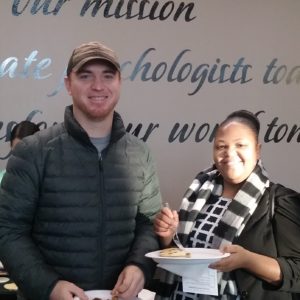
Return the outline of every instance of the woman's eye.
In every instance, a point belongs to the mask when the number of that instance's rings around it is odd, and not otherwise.
[[[238,144],[237,147],[239,148],[243,148],[247,146],[246,144]]]

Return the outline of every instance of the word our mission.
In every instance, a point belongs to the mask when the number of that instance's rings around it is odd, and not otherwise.
[[[168,19],[173,19],[175,22],[182,19],[186,22],[190,22],[196,18],[193,14],[194,6],[193,2],[186,3],[182,1],[164,1],[140,0],[142,1],[134,0],[117,0],[119,1],[111,0],[102,1],[100,0],[85,0],[80,12],[80,16],[83,17],[89,12],[91,17],[95,17],[101,14],[104,18],[127,19],[131,19],[142,20],[147,19],[153,21],[155,20],[164,21]],[[33,15],[40,13],[44,15],[56,15],[60,13],[63,8],[70,7],[72,1],[64,0],[36,0],[32,1],[28,0],[14,0],[12,7],[12,14],[15,16],[19,16],[28,11]]]

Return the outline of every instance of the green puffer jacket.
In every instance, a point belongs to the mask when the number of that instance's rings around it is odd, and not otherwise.
[[[99,160],[97,151],[84,131],[73,117],[72,106],[68,106],[65,113],[65,122],[42,131],[35,135],[23,139],[17,146],[8,162],[6,173],[1,183],[0,206],[0,259],[26,298],[33,300],[48,299],[52,288],[59,279],[68,280],[86,290],[113,288],[121,271],[126,265],[133,264],[138,266],[143,270],[147,282],[152,277],[154,267],[153,262],[144,256],[146,252],[157,250],[159,245],[153,230],[152,220],[161,207],[161,199],[155,167],[146,144],[126,132],[121,118],[115,111],[110,144],[102,153],[102,159]]]

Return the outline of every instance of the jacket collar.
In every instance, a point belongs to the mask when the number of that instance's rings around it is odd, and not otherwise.
[[[71,105],[66,107],[64,117],[64,124],[67,131],[71,136],[86,146],[94,147],[90,140],[90,139],[86,131],[85,131],[74,117],[73,112],[73,105]],[[111,136],[110,144],[115,142],[121,138],[126,132],[121,116],[115,111],[113,116],[113,120]]]

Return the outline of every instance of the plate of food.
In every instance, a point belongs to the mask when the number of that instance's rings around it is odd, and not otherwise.
[[[111,295],[111,290],[88,290],[90,291],[85,291],[85,293],[89,298],[89,300],[116,300],[119,298]],[[75,297],[74,300],[79,300],[79,298],[77,297]]]
[[[111,291],[112,290],[89,290],[84,293],[88,296],[89,300],[117,300],[120,299],[116,296],[112,296]],[[78,297],[74,297],[74,300],[79,300],[79,298]],[[138,300],[139,300],[139,298],[135,298]]]
[[[217,249],[201,248],[186,248],[182,249],[176,248],[167,248],[160,250],[156,251],[147,253],[146,257],[152,258],[155,262],[167,264],[167,263],[176,264],[200,264],[198,263],[204,264],[211,263],[220,259],[226,257],[230,255],[229,253],[224,253]]]

